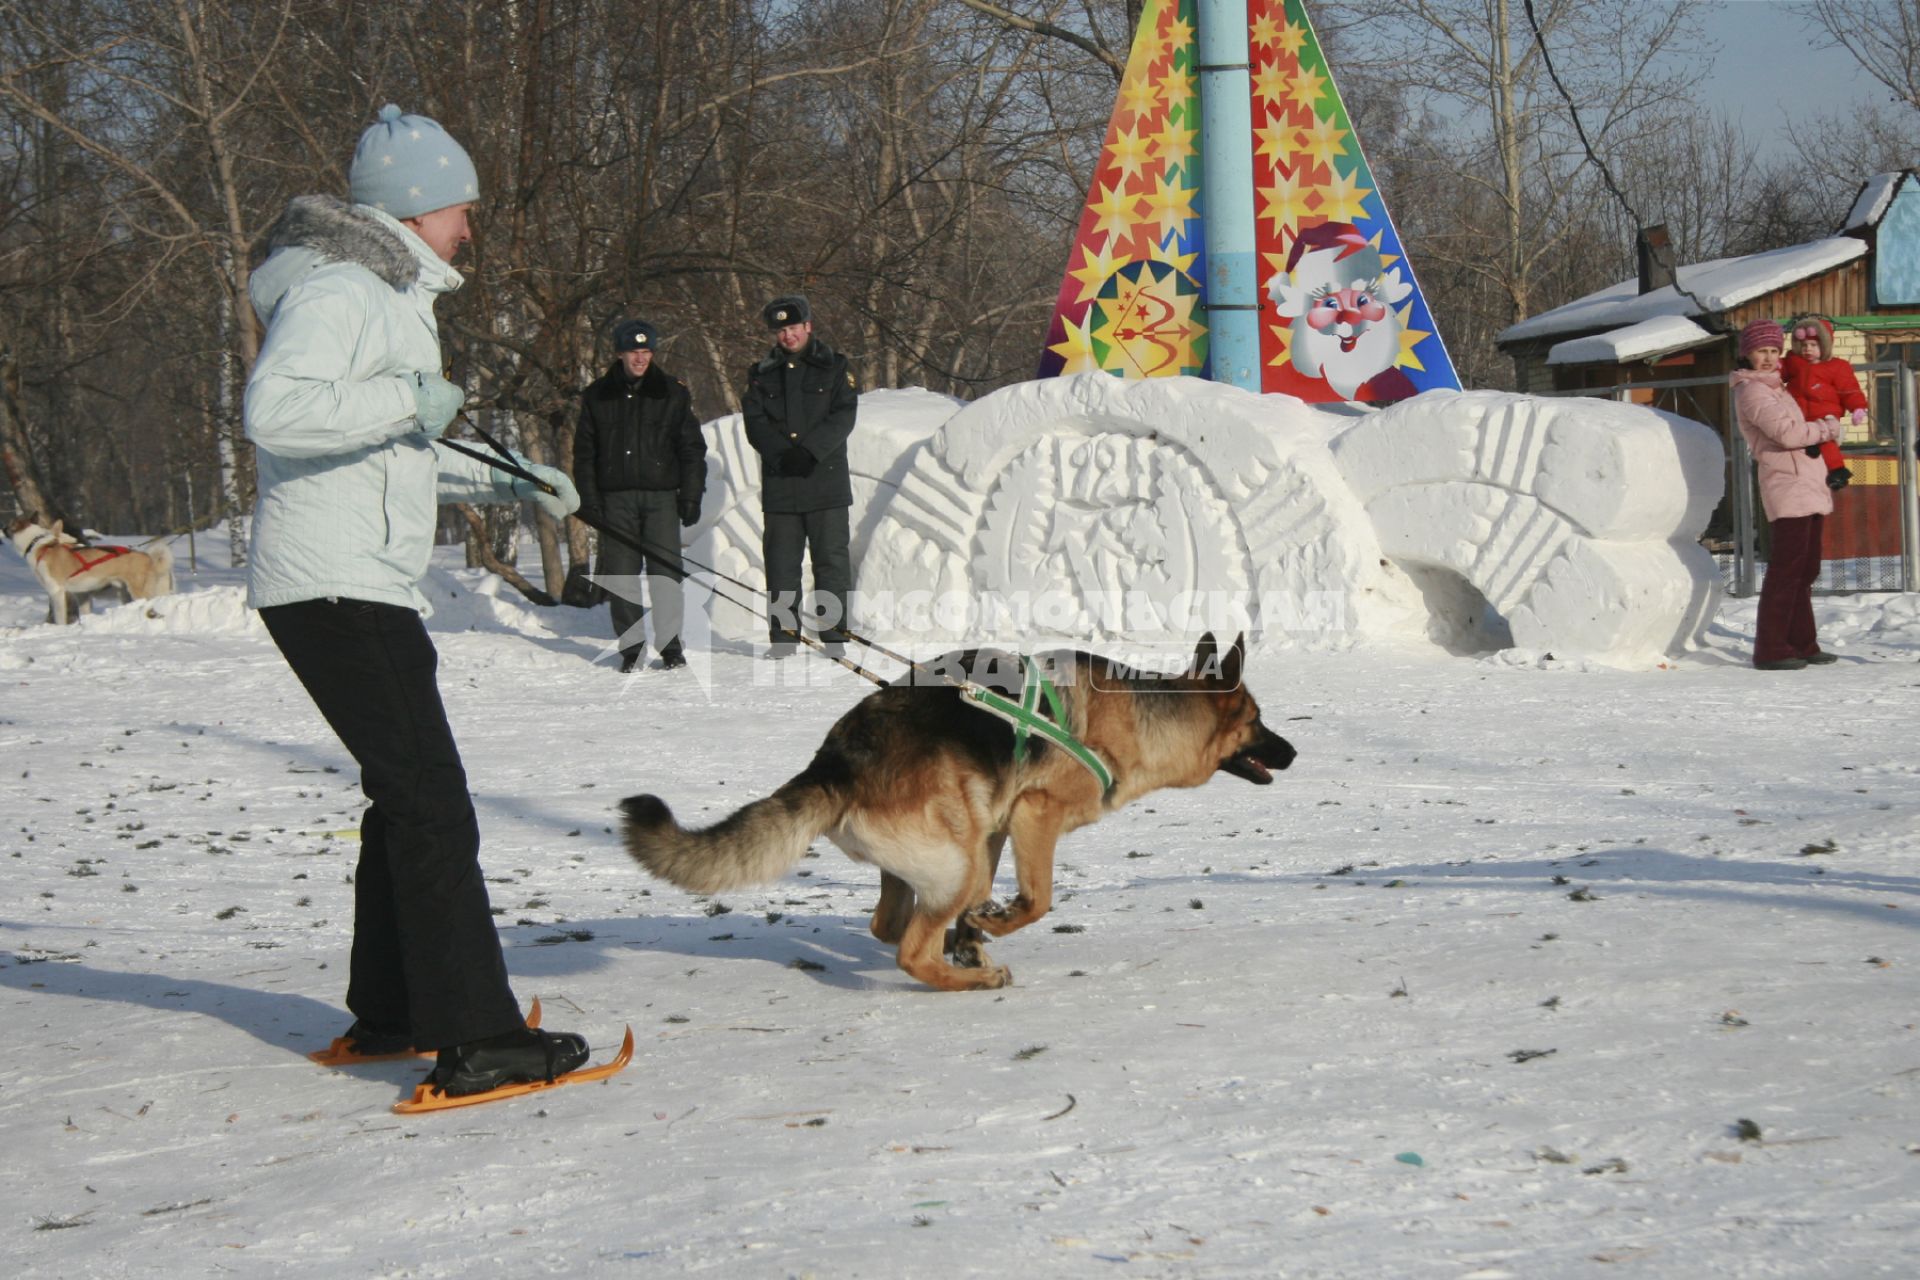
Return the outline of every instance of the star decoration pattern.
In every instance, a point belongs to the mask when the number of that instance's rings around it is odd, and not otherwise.
[[[1403,326],[1397,367],[1420,390],[1460,385],[1373,177],[1302,0],[1247,0],[1250,40],[1254,160],[1256,261],[1261,262],[1261,362],[1271,390],[1275,373],[1289,362],[1291,328],[1271,310],[1266,291],[1275,274],[1282,271],[1299,232],[1332,220],[1352,223],[1381,253],[1382,261],[1414,289],[1396,310]]]
[[[1205,266],[1201,230],[1200,86],[1196,71],[1195,0],[1147,0],[1069,256],[1039,372],[1042,377],[1104,369],[1122,378],[1205,373],[1206,331],[1199,268]]]
[[[1194,0],[1147,0],[1070,253],[1039,372],[1040,377],[1102,369],[1126,377],[1207,373],[1201,118]],[[1402,327],[1398,368],[1419,390],[1460,385],[1376,185],[1306,11],[1306,0],[1247,0],[1255,237],[1261,305],[1260,343],[1266,390],[1278,389],[1276,375],[1289,360],[1291,330],[1271,309],[1266,290],[1302,231],[1329,221],[1351,222],[1414,290],[1395,310]],[[1149,312],[1170,317],[1145,337],[1132,336]]]

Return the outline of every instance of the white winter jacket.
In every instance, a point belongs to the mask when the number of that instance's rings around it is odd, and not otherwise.
[[[296,198],[269,237],[269,257],[252,276],[251,299],[267,331],[245,393],[245,429],[257,448],[258,493],[252,532],[248,603],[258,608],[330,596],[398,604],[430,612],[417,584],[427,569],[440,502],[513,502],[512,477],[430,441],[416,422],[412,374],[440,371],[441,354],[433,305],[439,295],[459,288],[463,278],[407,227],[378,210],[325,197]]]

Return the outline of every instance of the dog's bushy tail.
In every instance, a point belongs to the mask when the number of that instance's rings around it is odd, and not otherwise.
[[[649,872],[692,892],[713,893],[766,883],[779,877],[800,860],[813,840],[837,822],[844,806],[833,789],[804,772],[764,799],[748,804],[713,826],[692,832],[680,826],[665,803],[654,795],[634,795],[622,800],[624,843],[629,854]]]
[[[168,545],[164,540],[153,545],[147,552],[157,571],[158,577],[155,594],[160,595],[173,594],[175,587],[173,572],[174,559]]]

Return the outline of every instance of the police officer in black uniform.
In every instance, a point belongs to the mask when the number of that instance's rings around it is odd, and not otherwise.
[[[599,549],[600,577],[627,577],[632,585],[612,593],[612,624],[623,655],[622,672],[634,670],[645,650],[637,576],[645,573],[654,615],[654,643],[667,670],[686,666],[681,637],[684,615],[679,528],[699,520],[706,473],[706,444],[685,383],[667,374],[654,360],[660,335],[646,320],[621,320],[613,330],[616,359],[607,372],[584,390],[574,445],[574,481],[581,495],[581,512],[641,543],[645,553],[603,534]]]
[[[783,657],[793,652],[796,633],[803,621],[826,637],[829,653],[840,653],[839,629],[847,624],[847,603],[852,584],[849,519],[852,498],[847,450],[858,409],[858,391],[846,359],[814,335],[809,304],[803,296],[777,296],[763,308],[763,319],[775,338],[771,352],[749,369],[742,399],[746,435],[762,462],[763,549],[770,602],[770,656]],[[817,612],[804,620],[799,615],[802,552],[810,554]]]

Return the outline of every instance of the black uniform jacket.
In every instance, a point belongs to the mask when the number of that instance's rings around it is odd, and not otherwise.
[[[662,371],[656,362],[637,382],[627,377],[622,362],[616,360],[607,373],[584,389],[575,439],[573,476],[584,513],[595,514],[601,493],[623,490],[677,490],[683,501],[698,501],[705,487],[706,445],[685,384]]]
[[[777,347],[748,370],[742,401],[746,435],[762,461],[762,508],[767,512],[798,513],[852,505],[847,442],[854,428],[858,406],[858,391],[846,359],[816,337],[799,353],[791,354]],[[783,475],[782,456],[796,444],[816,460],[810,475]]]

